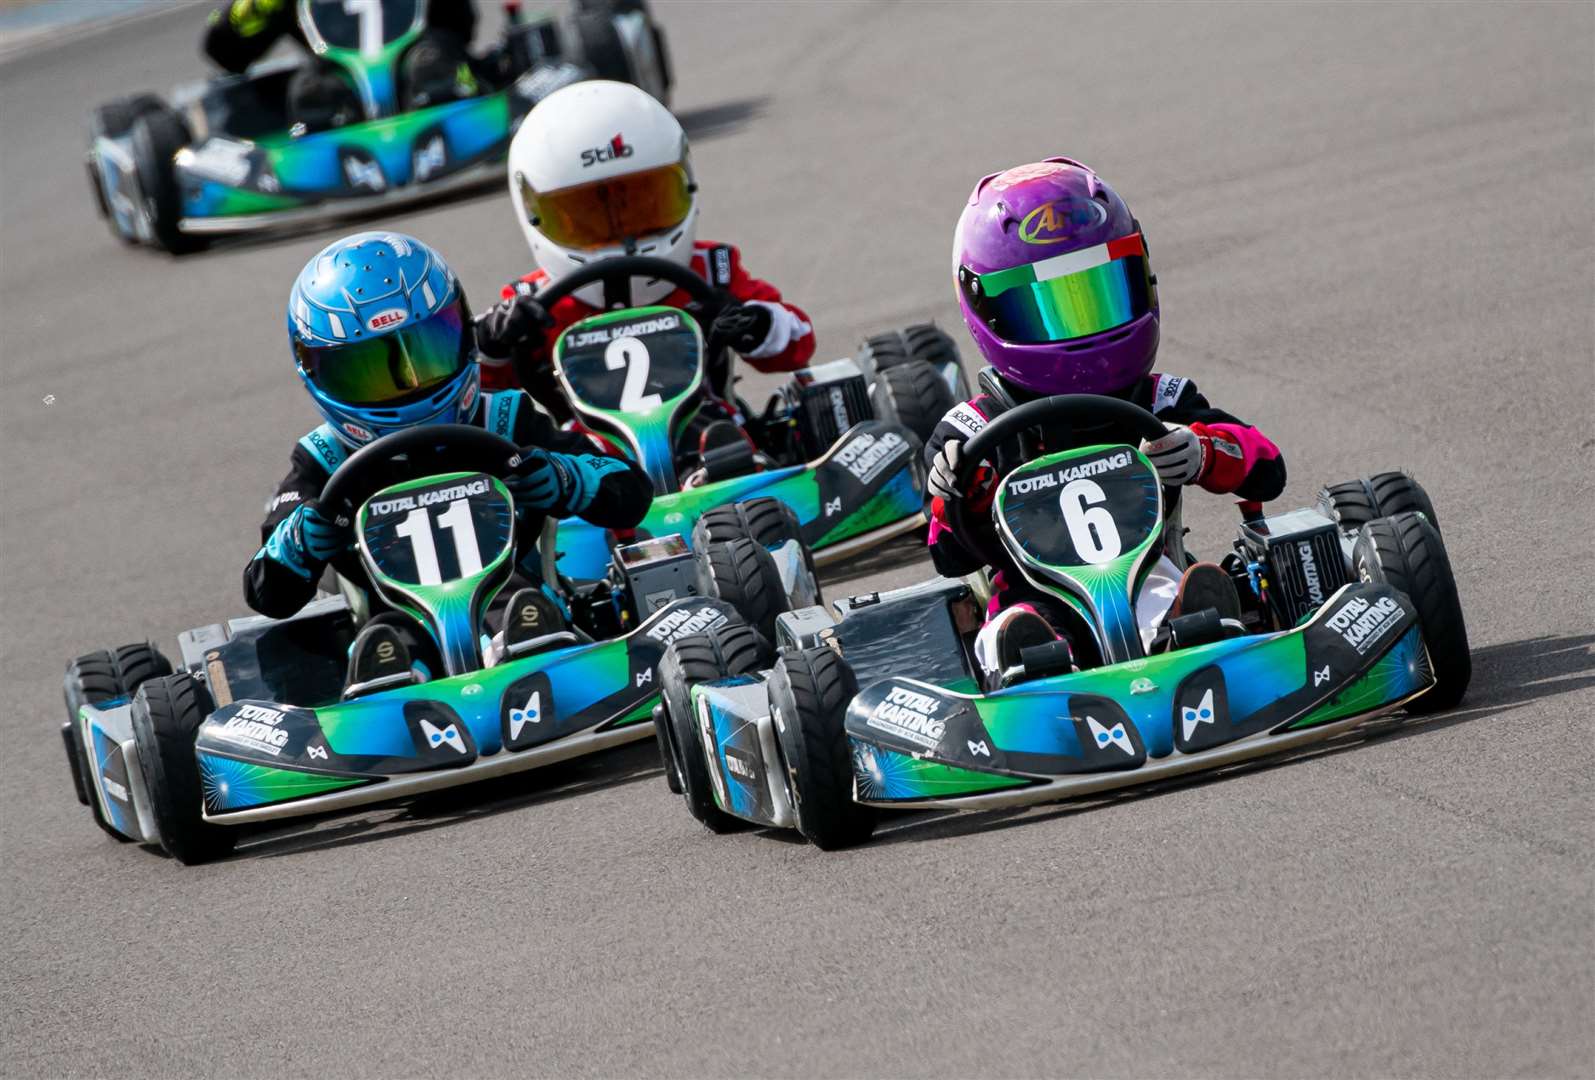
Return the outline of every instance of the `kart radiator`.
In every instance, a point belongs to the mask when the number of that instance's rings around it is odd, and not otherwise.
[[[857,365],[850,361],[838,361],[795,372],[794,383],[797,395],[796,419],[800,438],[808,456],[816,456],[832,446],[838,437],[854,424],[873,416],[864,378]]]
[[[1240,546],[1250,562],[1261,564],[1267,587],[1267,598],[1279,628],[1292,628],[1350,579],[1335,523],[1315,510],[1305,509],[1242,524]]]

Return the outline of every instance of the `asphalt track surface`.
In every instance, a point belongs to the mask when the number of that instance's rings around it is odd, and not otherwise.
[[[313,415],[284,353],[281,304],[296,268],[337,228],[175,260],[117,245],[92,215],[78,154],[89,103],[197,73],[198,10],[173,11],[0,63],[0,557],[2,564],[0,1073],[17,1076],[766,1075],[1587,1075],[1595,1056],[1592,740],[1595,700],[1590,556],[1595,249],[1595,9],[1590,6],[1083,7],[658,4],[678,58],[678,109],[693,126],[708,237],[728,238],[817,319],[823,355],[847,353],[863,332],[930,317],[955,326],[947,262],[951,227],[971,183],[987,170],[1061,151],[1096,164],[1130,200],[1149,233],[1165,306],[1163,369],[1187,375],[1284,445],[1298,505],[1322,483],[1404,464],[1430,487],[1456,564],[1476,655],[1475,685],[1458,712],[1338,741],[1325,751],[1129,798],[1010,814],[902,817],[863,850],[826,855],[782,835],[708,836],[667,792],[648,745],[473,792],[336,818],[250,841],[233,860],[195,870],[106,840],[72,798],[57,736],[61,667],[75,654],[240,613],[239,571],[254,549],[260,506]],[[505,198],[496,192],[394,220],[444,249],[479,297],[528,263]],[[897,546],[830,588],[833,594],[907,583],[930,572],[913,548]],[[1227,546],[1234,511],[1214,497],[1190,514],[1199,547]]]

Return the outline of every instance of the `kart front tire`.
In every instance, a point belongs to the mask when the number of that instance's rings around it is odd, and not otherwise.
[[[1436,681],[1434,687],[1405,706],[1410,714],[1426,714],[1447,710],[1460,702],[1471,679],[1471,655],[1461,606],[1448,556],[1439,532],[1425,516],[1414,511],[1372,520],[1361,527],[1353,552],[1353,572],[1362,580],[1387,584],[1407,595],[1415,608]]]
[[[90,114],[91,135],[98,137],[114,138],[126,134],[136,119],[147,113],[165,108],[164,102],[155,94],[141,93],[114,100],[95,107]]]
[[[134,697],[131,716],[137,754],[162,848],[184,865],[195,865],[224,856],[234,848],[239,837],[235,829],[207,823],[202,816],[203,792],[195,752],[195,739],[200,726],[215,707],[207,688],[198,678],[187,672],[145,682]]]
[[[818,647],[782,653],[769,678],[768,694],[800,832],[822,850],[834,850],[862,843],[872,835],[878,817],[874,809],[854,802],[851,752],[845,729],[846,711],[859,687],[850,666],[831,648]]]
[[[778,548],[790,540],[798,542],[804,553],[805,562],[812,574],[814,570],[813,555],[802,539],[801,523],[792,508],[780,500],[772,497],[761,497],[709,509],[699,519],[694,528],[693,546],[699,548],[711,543],[724,542],[746,537],[766,548]]]
[[[96,825],[120,843],[131,839],[107,823],[95,796],[90,760],[78,721],[79,708],[130,696],[148,679],[172,674],[172,663],[148,641],[80,656],[67,666],[63,686],[67,719],[63,732],[72,770],[75,790],[80,803],[89,806]]]
[[[1354,536],[1367,523],[1376,519],[1409,512],[1423,513],[1438,532],[1438,519],[1431,500],[1422,486],[1406,471],[1387,471],[1372,476],[1320,488],[1318,496],[1319,508],[1328,516],[1335,520],[1343,532]]]
[[[609,10],[577,10],[570,25],[576,44],[575,52],[592,71],[595,78],[636,84],[637,77],[619,31],[613,23]]]
[[[937,425],[955,403],[952,392],[935,367],[926,362],[910,360],[877,372],[876,395],[876,410],[886,418],[894,419],[915,434],[922,442],[927,441]]]
[[[204,246],[202,239],[181,231],[179,224],[182,214],[181,195],[176,176],[174,158],[177,152],[189,144],[191,135],[181,116],[170,108],[159,108],[140,114],[130,127],[132,149],[140,191],[156,243],[167,252],[176,255],[198,250]]]
[[[753,628],[737,621],[720,626],[707,634],[687,636],[670,645],[659,666],[663,711],[656,719],[656,734],[669,757],[666,762],[667,780],[674,774],[691,815],[714,833],[727,833],[743,827],[743,822],[720,808],[714,797],[714,789],[690,696],[691,686],[768,668],[774,654],[767,640]]]
[[[778,614],[790,610],[790,603],[784,589],[779,570],[770,551],[750,538],[744,537],[725,542],[709,544],[697,550],[700,570],[709,594],[728,603],[740,613],[745,621],[770,641],[775,640],[775,621]]]
[[[861,353],[872,360],[877,371],[914,360],[926,361],[939,371],[947,364],[951,364],[957,372],[957,385],[951,388],[957,400],[964,400],[971,396],[959,349],[954,339],[933,322],[908,325],[900,331],[891,331],[870,336],[862,342]]]

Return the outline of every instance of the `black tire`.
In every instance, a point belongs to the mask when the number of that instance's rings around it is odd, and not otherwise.
[[[195,740],[199,726],[215,708],[207,688],[198,678],[187,672],[145,682],[134,698],[131,716],[138,758],[163,850],[187,866],[216,859],[232,851],[239,837],[235,828],[210,824],[202,818],[203,793],[195,753]]]
[[[715,801],[713,784],[696,729],[696,719],[690,704],[690,688],[695,684],[753,672],[769,666],[774,654],[767,640],[751,627],[738,621],[721,626],[707,634],[684,637],[667,648],[659,667],[663,711],[655,717],[656,735],[668,756],[666,766],[667,782],[673,773],[681,787],[672,786],[672,790],[682,794],[693,817],[717,834],[742,828],[746,823],[721,809]]]
[[[90,119],[91,136],[112,138],[126,134],[136,119],[147,113],[165,108],[164,102],[155,94],[141,93],[118,99],[98,106],[91,110]]]
[[[745,537],[767,548],[778,547],[790,540],[797,541],[803,551],[805,563],[811,575],[815,573],[812,551],[804,544],[799,519],[789,505],[774,497],[761,497],[725,506],[715,507],[705,512],[694,526],[693,543],[695,548]]]
[[[1318,495],[1318,504],[1322,511],[1338,523],[1343,532],[1354,537],[1365,524],[1376,519],[1411,512],[1423,513],[1438,532],[1439,526],[1432,502],[1423,487],[1406,471],[1389,471],[1356,480],[1322,487]]]
[[[90,808],[96,825],[120,842],[129,842],[130,838],[116,830],[105,820],[98,802],[90,795],[94,790],[89,756],[77,721],[79,707],[131,696],[145,680],[172,674],[171,662],[151,644],[143,642],[80,656],[67,666],[62,686],[68,720],[63,729],[78,801]]]
[[[592,71],[596,78],[636,84],[637,79],[618,29],[614,25],[608,10],[594,10],[576,11],[571,24],[576,46],[574,52]]]
[[[173,158],[178,151],[189,144],[191,136],[181,116],[171,109],[165,107],[148,111],[136,117],[131,126],[131,142],[140,190],[157,244],[171,254],[181,254],[197,250],[204,246],[200,238],[184,233],[178,228],[182,213],[181,198]]]
[[[788,784],[797,813],[799,831],[822,850],[834,850],[862,843],[872,835],[878,818],[875,809],[854,802],[851,752],[845,730],[846,709],[858,691],[857,680],[848,664],[832,649],[820,647],[782,653],[767,684],[772,712],[779,712],[777,734],[787,770]]]
[[[876,391],[886,399],[876,401],[877,414],[896,420],[911,431],[923,442],[929,439],[936,426],[955,403],[950,389],[935,368],[926,362],[912,361],[895,365],[878,372]]]
[[[1418,513],[1410,512],[1372,520],[1361,528],[1353,553],[1353,572],[1363,580],[1385,583],[1407,595],[1416,609],[1437,684],[1405,707],[1409,713],[1424,714],[1447,710],[1461,701],[1471,678],[1471,656],[1463,614],[1447,552],[1440,535],[1431,522]]]
[[[712,543],[698,549],[700,562],[709,594],[728,603],[740,613],[744,621],[762,634],[768,642],[775,640],[775,620],[777,615],[791,609],[777,566],[770,552],[754,540],[745,537],[721,543]]]

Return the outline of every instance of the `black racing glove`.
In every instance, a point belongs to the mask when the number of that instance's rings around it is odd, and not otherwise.
[[[511,358],[518,349],[536,349],[542,345],[555,322],[536,297],[529,283],[517,283],[515,294],[483,312],[474,320],[478,348],[485,357],[501,360]]]
[[[729,348],[740,354],[747,355],[760,347],[767,340],[772,324],[772,313],[760,304],[749,304],[733,301],[721,309],[714,317],[709,334],[709,343],[712,348]]]

